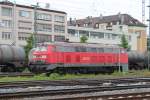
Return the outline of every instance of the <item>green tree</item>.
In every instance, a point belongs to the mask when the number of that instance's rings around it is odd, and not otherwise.
[[[86,35],[85,37],[84,35],[80,37],[80,42],[82,43],[86,43],[88,39]]]
[[[28,62],[28,55],[30,51],[33,47],[33,34],[27,39],[26,43],[27,41],[27,45],[24,47],[26,55],[26,62]]]
[[[120,47],[122,47],[127,50],[131,49],[130,48],[130,47],[127,40],[125,35],[123,34],[121,38],[121,42]]]

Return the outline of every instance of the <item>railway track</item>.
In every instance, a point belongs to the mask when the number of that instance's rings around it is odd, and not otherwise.
[[[35,86],[74,86],[78,85],[83,86],[83,85],[90,86],[114,86],[129,85],[144,84],[150,84],[150,77],[144,77],[146,78],[142,77],[144,78],[127,78],[111,79],[84,79],[68,80],[54,80],[56,81],[52,80],[54,81],[50,80],[52,81],[47,80],[35,81],[26,81],[10,82],[0,82],[0,89],[5,88],[18,88],[22,87],[22,88],[26,87]]]
[[[34,76],[34,74],[30,73],[0,73],[0,77],[15,77],[19,76],[28,77]]]
[[[14,99],[25,98],[34,98],[42,96],[46,97],[49,96],[52,98],[53,97],[57,100],[63,100],[61,99],[68,100],[85,100],[89,98],[105,98],[101,100],[107,100],[109,99],[105,97],[109,97],[110,100],[121,100],[119,99],[112,99],[115,98],[126,98],[125,100],[129,100],[131,99],[127,99],[128,98],[134,97],[139,98],[146,97],[146,98],[150,97],[150,90],[146,92],[147,93],[140,92],[142,93],[130,93],[125,95],[121,94],[114,94],[106,96],[107,95],[97,95],[93,96],[88,95],[80,96],[75,97],[74,95],[80,94],[93,93],[98,92],[96,93],[100,94],[102,93],[97,93],[100,92],[116,91],[125,90],[138,89],[142,89],[146,88],[147,90],[148,88],[150,89],[150,78],[146,77],[148,78],[129,78],[115,79],[97,80],[91,79],[93,80],[87,79],[70,80],[52,81],[31,81],[13,82],[6,83],[4,82],[0,83],[0,90],[4,89],[5,90],[5,89],[7,90],[5,92],[0,92],[0,100],[1,98],[5,99],[9,99],[14,98]],[[10,89],[13,89],[11,88],[22,89],[20,88],[29,89],[26,91],[14,91],[10,93],[11,92],[6,92]],[[73,95],[70,97],[68,96],[68,97],[64,95]],[[49,88],[48,86],[50,86],[54,88]],[[65,87],[68,86],[72,86],[68,88]],[[76,88],[71,88],[74,86],[76,86]],[[38,86],[41,88],[36,88]],[[57,89],[53,89],[55,88],[59,88]],[[32,87],[32,88],[29,87],[33,86]],[[134,99],[137,100],[139,99]]]
[[[79,96],[75,95],[77,96],[70,95],[73,97],[63,97],[59,98],[61,97],[55,98],[51,97],[41,98],[41,100],[43,100],[47,98],[49,100],[149,100],[150,98],[150,92],[144,92],[142,93],[136,93],[122,94],[107,95],[95,95],[97,96],[89,95],[80,96],[78,95]],[[34,97],[33,100],[35,100]]]
[[[117,91],[124,90],[134,89],[139,88],[137,89],[142,88],[150,88],[150,86],[148,85],[136,85],[134,86],[122,86],[106,87],[99,87],[85,88],[71,89],[67,89],[51,90],[44,90],[34,91],[22,92],[6,93],[1,93],[0,96],[1,100],[2,98],[4,99],[8,99],[12,98],[10,99],[15,98],[13,99],[20,98],[24,98],[29,97],[27,98],[35,97],[46,96],[61,97],[61,95],[64,99],[63,95],[71,95],[86,93],[104,92],[105,90],[105,92],[110,91],[114,91],[119,90]],[[103,97],[103,98],[107,96],[105,95],[102,95],[98,97]],[[65,100],[69,99],[68,100],[71,98],[66,98],[65,96]],[[114,95],[106,95],[109,96],[109,97],[112,96]],[[115,94],[114,96],[117,95],[119,94]],[[123,95],[122,93],[121,95]],[[57,100],[57,98],[55,99]],[[150,92],[149,93],[150,95]]]

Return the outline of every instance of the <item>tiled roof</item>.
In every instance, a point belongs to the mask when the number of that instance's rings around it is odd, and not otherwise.
[[[38,8],[36,9],[46,11],[60,13],[64,14],[68,14],[66,12],[53,10],[41,8]],[[13,6],[14,4],[14,3],[7,1],[4,1],[0,2],[1,5],[6,5]],[[34,9],[34,7],[30,6],[23,5],[17,4],[16,5],[17,7],[21,7],[25,8]]]
[[[84,19],[77,19],[76,21],[72,21],[71,24],[69,20],[68,23],[68,25],[75,25],[75,24],[79,26],[84,26],[84,24],[87,24],[92,27],[95,27],[95,24],[110,23],[116,24],[118,22],[123,25],[136,26],[145,27],[147,26],[131,16],[127,14],[119,14],[117,15],[106,16],[94,17],[88,17]]]

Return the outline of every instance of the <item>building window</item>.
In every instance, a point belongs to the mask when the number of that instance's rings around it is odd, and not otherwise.
[[[104,38],[104,33],[98,32],[90,32],[91,34],[90,33],[91,38],[100,38],[98,39]]]
[[[18,34],[18,39],[21,40],[25,41],[32,35],[30,33],[20,32]]]
[[[99,24],[96,24],[96,28],[99,28]]]
[[[78,36],[78,31],[73,29],[68,29],[68,34],[69,34],[73,36]]]
[[[52,16],[48,14],[41,13],[37,13],[36,19],[38,20],[42,20],[51,21],[52,20]]]
[[[119,30],[122,31],[123,30],[123,26],[119,26]]]
[[[113,40],[118,38],[118,35],[116,34],[112,34],[112,38]]]
[[[104,33],[99,33],[99,38],[104,38]]]
[[[2,20],[2,26],[6,28],[11,28],[12,26],[12,21],[10,20]]]
[[[58,41],[61,42],[65,41],[65,36],[61,36],[57,35],[58,36],[54,36],[54,41]]]
[[[118,38],[121,39],[122,37],[122,35],[118,35]]]
[[[52,32],[52,25],[50,24],[42,24],[38,23],[37,26],[37,31]]]
[[[131,41],[131,36],[129,34],[128,41]]]
[[[91,36],[90,34],[91,38],[99,38],[98,35],[99,34],[91,34]]]
[[[12,16],[12,9],[10,8],[2,7],[2,16]]]
[[[80,30],[79,31],[79,35],[81,36],[85,36],[89,37],[89,32],[88,31]]]
[[[11,39],[11,32],[2,32],[2,38],[3,40],[7,40]]]
[[[22,17],[24,17],[29,18],[30,16],[30,12],[28,11],[20,10],[19,12],[19,16]]]
[[[105,25],[103,25],[99,24],[99,28],[102,29],[106,29]]]
[[[59,22],[64,23],[65,22],[65,18],[66,17],[62,16],[55,15],[55,22]]]
[[[88,24],[84,24],[84,27],[88,27],[89,25]]]
[[[52,40],[52,36],[50,35],[38,34],[34,37],[37,38],[34,40],[38,43],[45,42],[51,42]]]
[[[112,34],[108,33],[106,33],[105,36],[106,39],[111,39],[112,38]]]
[[[19,21],[18,23],[18,27],[19,29],[28,30],[32,30],[32,22],[24,21]]]
[[[31,30],[33,28],[23,27],[19,27],[19,29],[24,30]]]
[[[54,31],[57,33],[65,33],[65,26],[61,25],[54,25]]]

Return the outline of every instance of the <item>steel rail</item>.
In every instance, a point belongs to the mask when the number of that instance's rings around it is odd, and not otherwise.
[[[49,96],[47,95],[52,96],[63,95],[68,94],[66,95],[71,94],[85,93],[100,92],[107,91],[122,90],[132,89],[139,88],[150,88],[150,85],[135,85],[131,86],[119,86],[105,87],[101,87],[85,88],[72,89],[68,89],[52,90],[46,90],[34,91],[22,92],[6,93],[0,93],[0,98],[6,99],[7,98],[17,98],[32,97],[45,96]]]
[[[49,100],[143,100],[144,99],[149,100],[150,98],[150,92],[144,92],[142,93],[135,93],[121,94],[117,94],[107,95],[103,95],[91,96],[85,95],[80,97],[76,96],[69,97],[65,96],[67,97],[54,98],[50,99],[52,98],[46,98]]]
[[[49,86],[47,85],[52,86],[73,86],[78,85],[82,86],[80,85],[95,86],[102,86],[106,83],[110,83],[110,86],[115,86],[119,84],[129,84],[129,85],[133,83],[134,84],[141,82],[141,83],[143,82],[144,83],[145,81],[145,84],[150,84],[150,78],[135,78],[137,79],[131,78],[125,78],[123,79],[113,79],[109,80],[109,79],[104,80],[88,79],[84,79],[68,80],[62,80],[50,81],[46,80],[36,81],[22,81],[18,82],[20,81],[16,82],[0,82],[0,89],[3,88],[8,88],[15,87],[13,88],[21,87],[36,86]]]
[[[19,76],[26,77],[31,77],[35,75],[31,73],[0,73],[0,77],[15,77]]]

